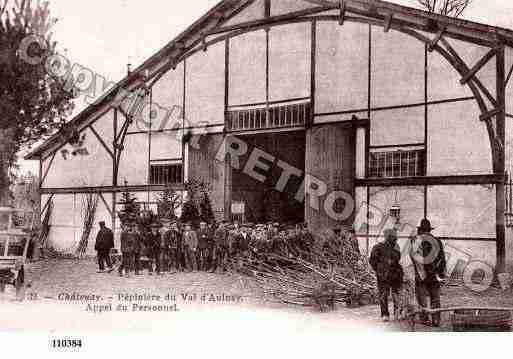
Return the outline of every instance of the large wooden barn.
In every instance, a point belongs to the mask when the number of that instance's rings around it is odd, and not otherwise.
[[[43,212],[52,204],[50,244],[61,251],[73,251],[82,234],[84,194],[97,193],[101,199],[95,218],[119,230],[119,193],[128,188],[144,204],[155,207],[155,196],[171,181],[179,191],[189,178],[205,179],[212,185],[214,211],[220,219],[243,215],[246,221],[308,222],[315,231],[356,223],[364,250],[378,240],[384,223],[396,222],[410,229],[426,216],[432,221],[437,236],[475,258],[503,267],[510,238],[506,224],[505,178],[510,149],[506,134],[507,119],[513,111],[511,71],[513,63],[513,31],[427,13],[422,11],[377,0],[224,0],[66,125],[68,130],[58,133],[26,157],[41,162],[41,196]],[[69,143],[67,134],[79,133],[84,151]],[[145,98],[144,106],[133,106],[134,99]],[[370,226],[361,226],[369,218]]]

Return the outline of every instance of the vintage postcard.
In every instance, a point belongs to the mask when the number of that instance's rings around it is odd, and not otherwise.
[[[121,332],[125,331],[183,333],[185,327],[229,333],[244,328],[249,335],[267,327],[266,333],[444,332],[511,332],[513,305],[513,18],[513,4],[507,0],[208,0],[182,1],[89,0],[24,1],[0,0],[0,331]],[[50,346],[61,349],[81,347],[81,338],[54,338]]]

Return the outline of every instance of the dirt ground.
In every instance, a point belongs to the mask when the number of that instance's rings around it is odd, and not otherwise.
[[[294,307],[263,301],[250,279],[236,275],[193,272],[151,277],[146,273],[142,276],[127,278],[120,278],[116,272],[105,274],[96,274],[97,266],[93,260],[48,260],[30,264],[27,270],[27,285],[24,302],[15,301],[15,291],[8,287],[5,293],[0,294],[0,329],[69,330],[91,330],[95,331],[110,330],[163,330],[167,331],[182,330],[184,326],[200,323],[203,328],[236,325],[251,330],[272,323],[273,329],[304,333],[314,332],[367,331],[375,332],[409,330],[404,324],[381,323],[378,305],[352,309],[339,305],[333,313],[317,313],[313,309]],[[505,292],[495,289],[479,294],[461,287],[444,287],[442,293],[443,307],[466,306],[513,307],[513,291]],[[435,330],[451,331],[450,315],[443,315],[443,328]],[[418,331],[435,331],[430,328],[415,326]],[[129,298],[135,296],[153,296],[153,298]],[[119,306],[126,306],[127,311],[119,310]],[[77,294],[86,297],[76,299]]]

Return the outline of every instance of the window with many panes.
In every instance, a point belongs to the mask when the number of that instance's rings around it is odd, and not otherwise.
[[[401,150],[399,151],[377,152],[370,153],[369,166],[369,177],[374,178],[395,178],[412,177],[425,176],[425,150],[417,150],[407,151]]]
[[[227,112],[227,130],[234,131],[269,129],[287,127],[304,126],[309,118],[311,110],[310,102],[300,102],[302,103],[274,105],[268,107],[261,107],[246,109],[231,110]]]
[[[183,179],[183,167],[182,163],[174,163],[172,164],[152,164],[150,171],[150,184],[154,185],[158,185],[175,184],[182,183]]]

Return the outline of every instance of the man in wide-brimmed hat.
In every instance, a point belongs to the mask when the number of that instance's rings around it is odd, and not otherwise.
[[[445,276],[446,268],[446,260],[443,243],[437,238],[431,234],[433,227],[428,219],[423,219],[418,228],[418,235],[412,239],[411,252],[410,253],[415,270],[416,294],[418,303],[423,309],[428,307],[427,299],[430,298],[430,305],[431,309],[436,309],[441,307],[440,295],[441,281]],[[429,322],[427,315],[422,315],[423,322],[428,325],[440,326],[440,314],[436,314],[432,316],[432,322]]]

